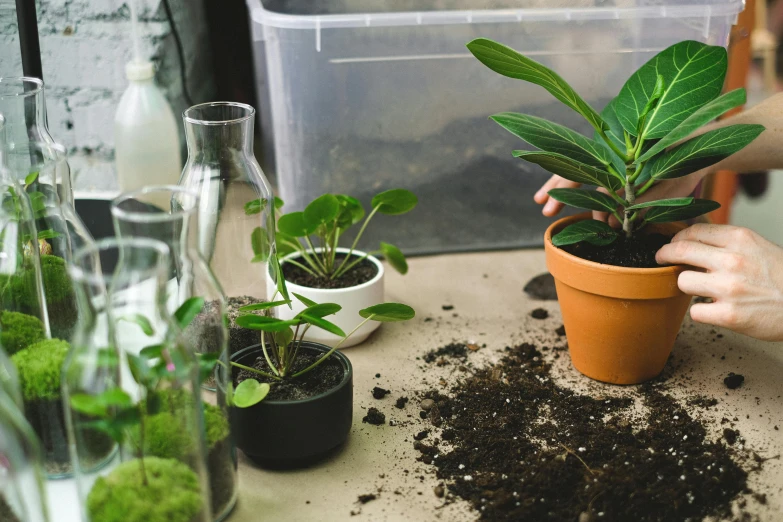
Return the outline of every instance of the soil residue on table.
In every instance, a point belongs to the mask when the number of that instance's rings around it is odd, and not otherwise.
[[[727,377],[725,377],[723,382],[728,389],[735,389],[739,387],[743,384],[745,379],[743,375],[737,374],[730,372]]]
[[[372,389],[372,396],[377,400],[383,399],[384,397],[390,393],[390,390],[388,390],[377,386]]]
[[[293,380],[277,381],[266,378],[256,373],[241,369],[236,375],[235,386],[249,378],[262,382],[269,382],[272,386],[265,400],[301,400],[314,397],[333,389],[343,380],[345,374],[342,363],[331,357],[326,361],[307,373]],[[323,354],[302,353],[303,351],[298,354],[290,375],[308,367],[319,359]],[[257,357],[252,367],[263,372],[272,373],[263,355]]]
[[[367,413],[362,420],[365,423],[376,425],[381,425],[386,423],[385,415],[375,407],[370,407],[367,411]]]
[[[340,277],[336,279],[328,279],[312,275],[301,268],[289,263],[283,263],[282,268],[285,280],[288,282],[311,288],[326,289],[333,289],[348,288],[360,285],[370,281],[378,274],[378,269],[376,265],[367,259],[364,259]],[[335,257],[335,266],[341,266],[346,256],[338,253]],[[351,263],[360,258],[356,254],[352,254],[348,263]]]
[[[437,362],[441,357],[458,358],[463,359],[467,357],[468,351],[468,345],[463,343],[452,343],[434,350],[429,351],[423,358],[425,362],[430,363]]]
[[[544,274],[537,275],[526,284],[523,290],[530,298],[538,300],[557,300],[557,296],[554,279],[552,275],[548,273],[542,273]]]
[[[530,314],[532,318],[540,320],[546,319],[550,316],[547,310],[542,308],[536,308]]]
[[[565,251],[580,258],[599,263],[616,266],[640,268],[656,268],[660,266],[655,260],[655,256],[658,250],[671,241],[671,236],[659,234],[639,234],[628,240],[622,235],[610,244],[603,246],[596,246],[584,241],[570,245],[559,247]]]
[[[628,398],[591,397],[577,393],[552,382],[549,363],[534,345],[524,344],[506,349],[500,362],[476,371],[452,388],[450,397],[435,389],[422,395],[437,404],[426,416],[443,431],[431,443],[413,442],[422,462],[436,467],[437,477],[446,482],[448,492],[469,501],[482,520],[501,521],[535,520],[580,521],[668,521],[701,520],[706,516],[727,517],[731,512],[731,502],[739,493],[748,492],[747,475],[734,452],[720,438],[709,440],[705,425],[691,416],[688,408],[666,394],[663,384],[643,384]],[[635,404],[645,414],[633,416]]]

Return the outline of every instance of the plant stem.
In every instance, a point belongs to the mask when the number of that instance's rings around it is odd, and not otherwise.
[[[280,377],[273,375],[239,363],[233,361],[229,363],[233,366],[264,376],[264,377],[279,381],[282,380]]]
[[[639,197],[645,193],[648,189],[652,187],[655,181],[655,180],[651,178],[650,180],[649,180],[636,192],[635,197]]]
[[[357,259],[337,272],[335,275],[335,278],[339,278],[359,263],[366,259],[371,255],[383,253],[380,251],[375,251],[366,254],[362,257]]]
[[[263,332],[261,337],[262,343],[262,350],[264,354],[265,359],[268,365],[275,375],[280,375],[277,369],[272,363],[267,351],[265,339],[266,335]]]
[[[623,206],[627,206],[628,205],[627,201],[618,195],[613,189],[609,188],[608,191],[610,196],[619,204]]]
[[[631,217],[631,211],[624,209],[623,229],[627,238],[630,239],[633,234],[633,227]],[[628,202],[628,206],[634,205],[636,199],[633,188],[633,184],[630,179],[626,182],[625,195]]]
[[[379,209],[381,205],[376,206],[365,220],[361,228],[352,244],[350,250],[337,270],[338,274],[347,261],[352,255],[354,250],[367,226],[369,222]]]
[[[372,314],[363,321],[358,325],[347,335],[342,339],[328,352],[324,356],[314,363],[308,367],[294,374],[291,378],[295,378],[304,374],[312,370],[319,365],[334,353],[348,338],[365,324],[369,321],[373,319],[375,314]]]
[[[302,264],[296,261],[291,259],[287,259],[286,262],[298,267],[315,277],[319,277],[317,274]]]
[[[607,144],[617,155],[621,157],[624,162],[628,162],[631,158],[625,153],[621,151],[607,135],[603,129],[599,130],[599,134],[602,138]]]
[[[307,243],[313,254],[313,259],[315,259],[315,264],[314,268],[318,271],[322,272],[324,277],[328,277],[325,267],[321,262],[321,260],[319,259],[317,250],[313,244],[308,236],[304,236]]]

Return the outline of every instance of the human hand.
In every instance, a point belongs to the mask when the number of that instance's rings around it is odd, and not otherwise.
[[[748,229],[733,226],[696,224],[678,233],[669,244],[659,250],[655,259],[661,264],[684,264],[696,268],[681,273],[678,280],[678,287],[687,294],[714,298],[714,303],[699,303],[692,305],[690,313],[694,321],[720,326],[760,339],[770,341],[783,341],[783,249]]]

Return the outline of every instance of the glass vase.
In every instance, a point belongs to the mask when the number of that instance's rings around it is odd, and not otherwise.
[[[40,449],[30,427],[16,404],[9,395],[0,394],[0,520],[4,522],[45,522],[49,521],[46,501],[46,494]]]
[[[186,110],[183,116],[189,156],[178,184],[196,192],[199,196],[199,229],[198,246],[225,292],[229,318],[229,348],[230,354],[261,341],[259,333],[241,328],[235,322],[238,307],[267,300],[267,284],[270,256],[274,255],[274,200],[270,186],[254,156],[252,147],[255,110],[250,105],[228,102],[217,102],[197,105]]]
[[[172,253],[167,286],[167,302],[169,313],[173,313],[190,298],[203,298],[203,308],[182,331],[188,346],[194,347],[198,355],[214,354],[225,368],[228,364],[228,333],[225,322],[226,312],[225,298],[218,282],[197,247],[199,202],[197,194],[183,187],[173,186],[154,186],[120,195],[113,201],[111,210],[117,238],[145,237],[164,241]],[[237,466],[236,453],[230,433],[226,400],[227,372],[211,371],[202,385],[209,473],[213,513],[216,520],[221,520],[233,509],[237,495]]]
[[[0,112],[6,120],[5,140],[10,157],[8,166],[14,171],[27,169],[32,164],[41,164],[43,157],[50,161],[61,154],[62,149],[55,147],[55,141],[50,134],[47,125],[46,107],[43,81],[37,78],[27,77],[0,77]],[[56,189],[58,197],[62,202],[73,206],[73,196],[69,166],[65,161],[59,164],[60,170],[56,172],[56,182],[52,186]]]
[[[76,253],[70,271],[72,278],[79,283],[78,295],[85,311],[73,337],[73,349],[64,368],[63,397],[72,445],[72,455],[84,521],[95,522],[122,520],[126,522],[148,522],[153,519],[174,522],[208,522],[212,520],[204,438],[204,423],[199,382],[199,365],[191,347],[187,347],[179,328],[166,308],[166,284],[169,272],[169,250],[163,242],[145,238],[104,239]]]

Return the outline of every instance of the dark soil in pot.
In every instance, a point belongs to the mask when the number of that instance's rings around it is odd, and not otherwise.
[[[436,467],[438,478],[445,481],[449,493],[469,501],[485,521],[551,520],[590,522],[605,521],[678,521],[730,517],[732,499],[748,490],[747,474],[738,455],[722,441],[708,438],[705,422],[693,415],[693,405],[685,406],[665,393],[665,383],[646,383],[622,398],[592,397],[568,389],[552,380],[550,358],[560,358],[559,349],[541,348],[526,344],[505,348],[501,361],[473,370],[455,385],[447,396],[440,387],[419,395],[437,406],[421,413],[438,431],[425,440],[413,442],[420,461]],[[648,412],[640,419],[631,414],[640,402]]]
[[[26,401],[24,405],[25,409],[25,415],[41,443],[45,461],[45,467],[47,474],[54,477],[67,475],[72,472],[72,464],[69,453],[62,402],[60,398],[48,400],[41,399],[33,401]]]
[[[663,246],[671,242],[672,237],[655,233],[653,234],[636,234],[632,239],[627,239],[622,235],[609,245],[599,246],[585,242],[581,242],[570,245],[559,247],[564,251],[583,259],[609,265],[638,268],[656,268],[660,266],[655,259],[656,252]]]
[[[300,268],[289,263],[283,263],[282,268],[285,279],[288,282],[312,288],[325,289],[337,289],[354,287],[370,281],[378,274],[378,267],[367,258],[356,265],[350,270],[337,279],[331,280],[313,276]],[[346,256],[338,253],[335,257],[335,265],[339,267],[342,263]],[[353,253],[348,263],[353,262],[361,257]]]
[[[272,384],[270,391],[265,400],[301,400],[311,398],[326,392],[338,385],[344,377],[344,369],[338,361],[331,358],[321,364],[313,370],[294,380],[277,382],[246,370],[240,370],[235,382],[235,386],[248,378],[252,378],[262,382],[268,382]],[[320,355],[300,353],[294,366],[293,373],[305,369],[319,359]],[[271,371],[263,355],[258,357],[252,367],[270,374]]]
[[[17,516],[11,508],[3,496],[0,496],[0,521],[7,522],[21,522]]]

